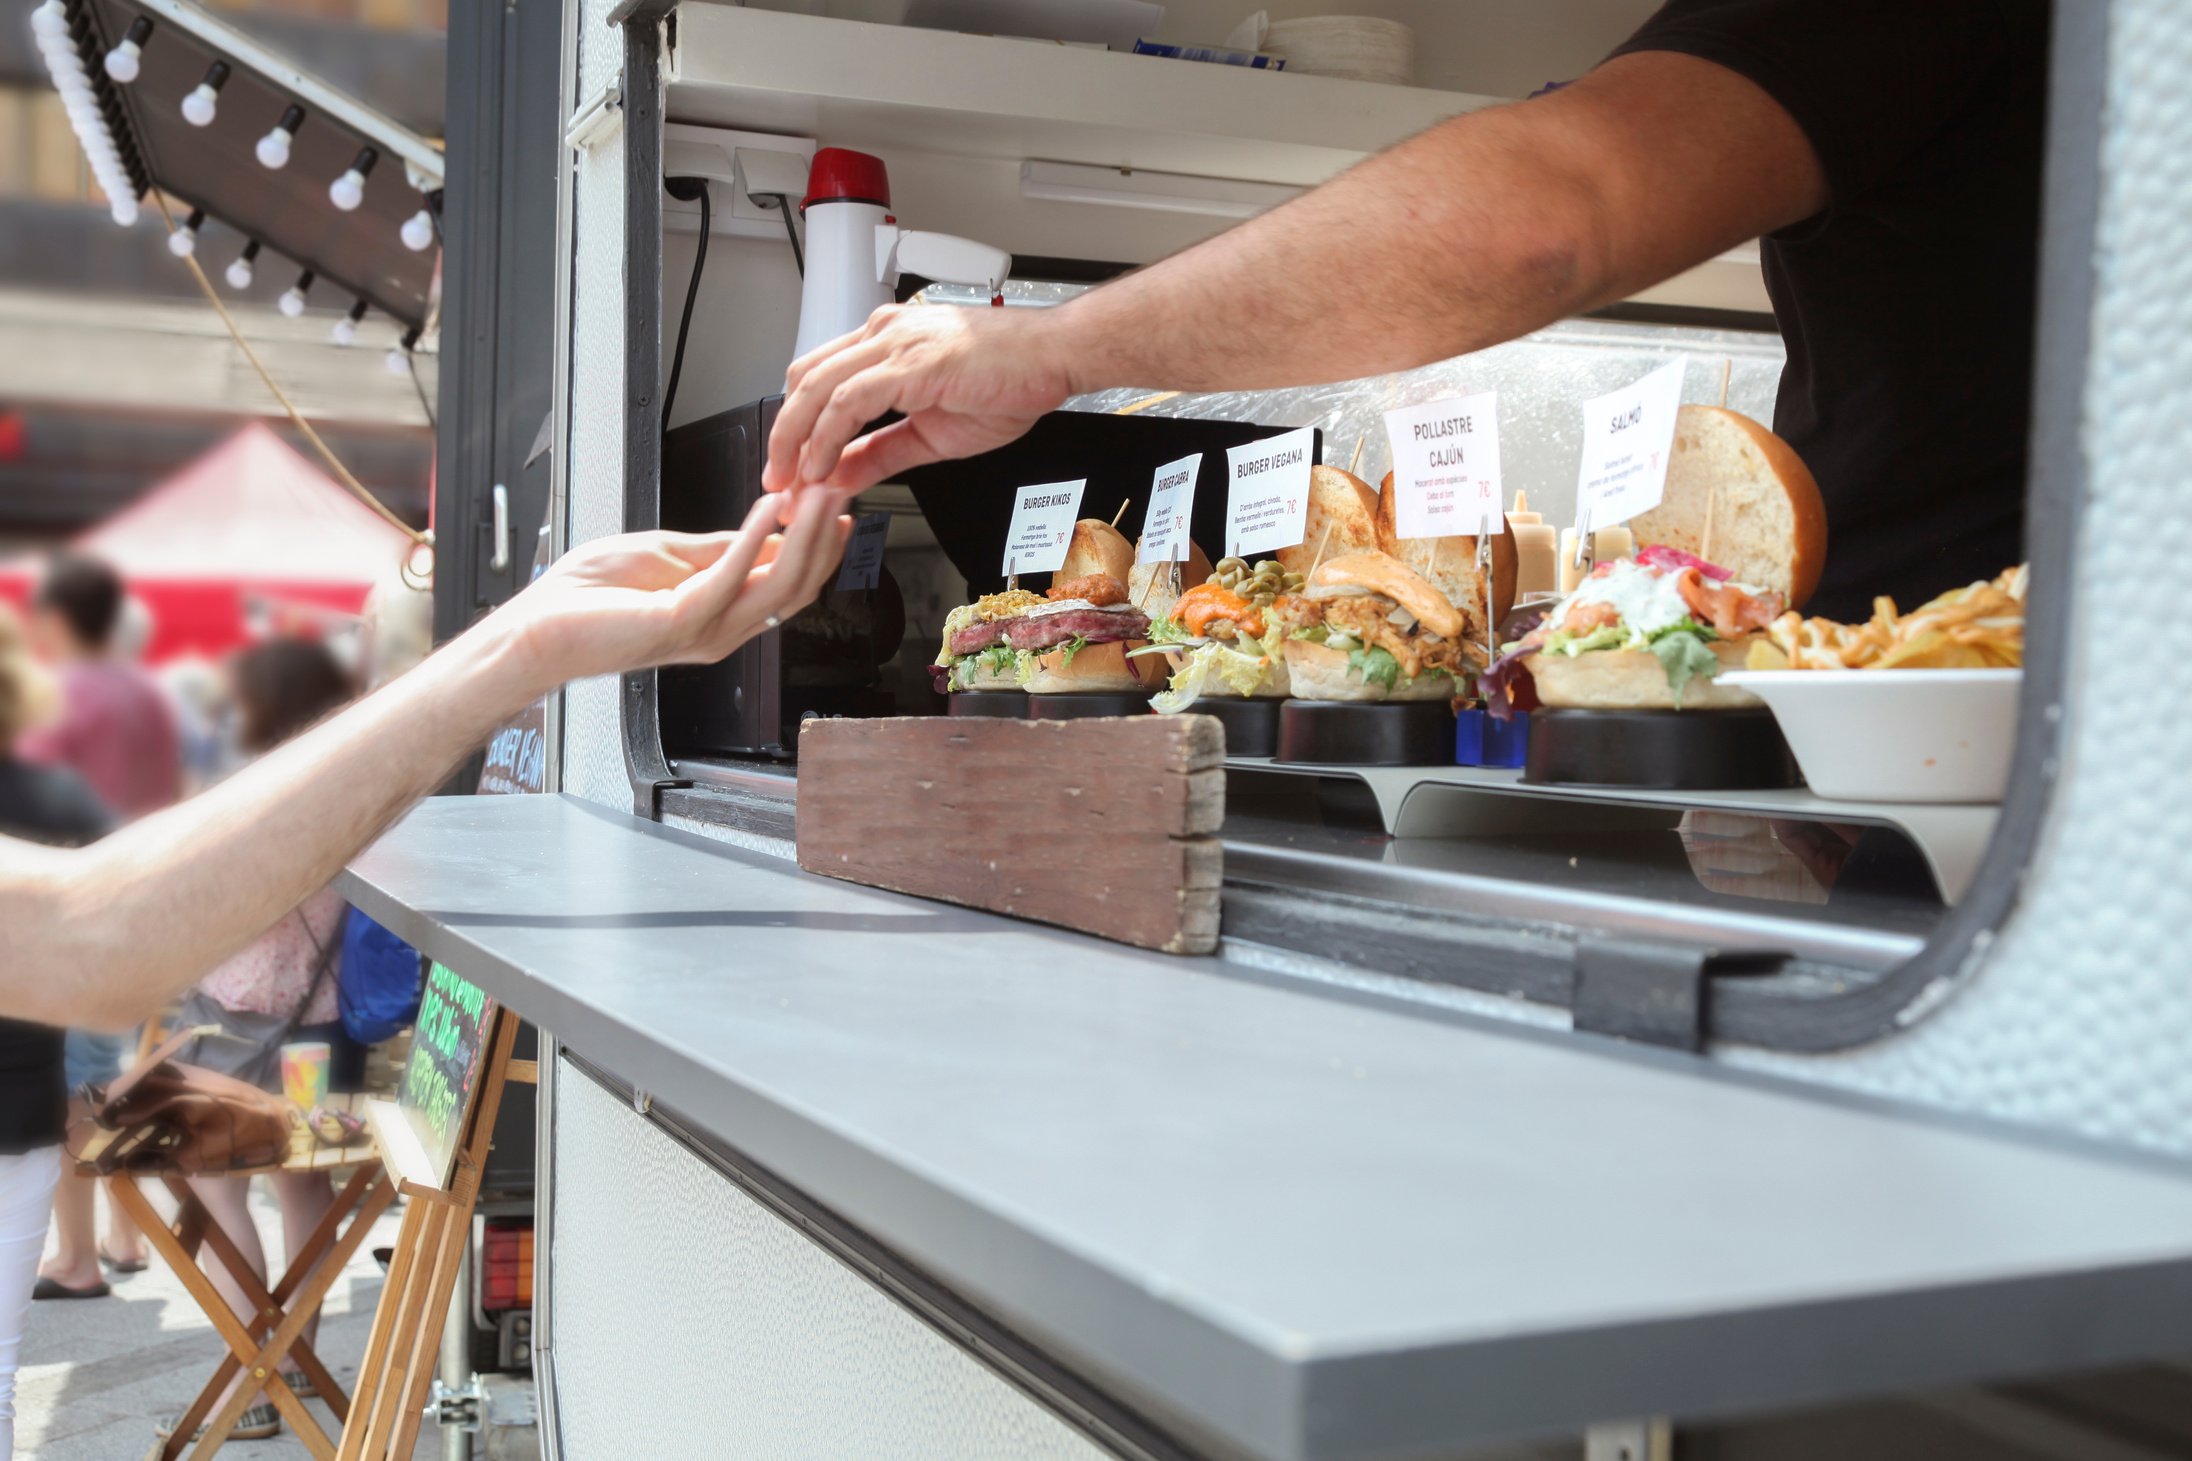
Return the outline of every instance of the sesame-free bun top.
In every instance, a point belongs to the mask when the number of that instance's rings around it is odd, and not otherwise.
[[[1388,554],[1374,551],[1325,560],[1309,577],[1305,592],[1310,599],[1326,598],[1351,588],[1385,596],[1413,615],[1423,627],[1447,639],[1459,638],[1466,624],[1462,614],[1450,600],[1423,577]]]
[[[1495,625],[1486,625],[1486,603],[1478,537],[1464,533],[1435,538],[1402,539],[1398,533],[1394,475],[1389,470],[1379,486],[1375,519],[1378,548],[1420,575],[1462,612],[1468,642],[1489,645]],[[1516,592],[1518,561],[1512,533],[1491,534],[1493,612],[1503,621],[1512,608]]]
[[[1169,617],[1178,597],[1170,592],[1169,564],[1135,562],[1126,579],[1129,602],[1153,619]],[[1197,586],[1211,577],[1213,565],[1200,547],[1190,542],[1189,558],[1179,564],[1181,591]]]
[[[1376,525],[1376,493],[1366,482],[1338,468],[1319,466],[1311,469],[1303,543],[1273,553],[1285,571],[1308,575],[1317,560],[1378,549]]]
[[[1122,586],[1127,583],[1133,566],[1133,546],[1122,534],[1101,519],[1081,519],[1076,522],[1064,561],[1053,576],[1052,583],[1063,584],[1077,578],[1101,574],[1117,579]]]
[[[1814,478],[1791,447],[1757,421],[1723,408],[1687,405],[1680,409],[1662,503],[1628,523],[1638,546],[1660,544],[1689,553],[1728,570],[1738,583],[1783,594],[1791,608],[1801,608],[1818,585],[1828,546],[1826,510]]]

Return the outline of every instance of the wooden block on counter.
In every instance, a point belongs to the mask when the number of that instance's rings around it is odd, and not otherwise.
[[[808,721],[800,731],[796,846],[802,868],[848,881],[1044,922],[1170,953],[1204,954],[1217,947],[1222,859],[1217,833],[1224,816],[1223,731],[1209,716],[1148,716],[1070,721],[929,717]]]

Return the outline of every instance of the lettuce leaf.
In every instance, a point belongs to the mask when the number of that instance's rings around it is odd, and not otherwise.
[[[1168,689],[1152,698],[1152,708],[1159,713],[1168,714],[1185,710],[1202,696],[1250,697],[1260,689],[1271,689],[1274,659],[1252,639],[1244,637],[1237,647],[1213,642],[1191,651],[1170,681]]]
[[[1371,646],[1353,650],[1349,655],[1349,668],[1360,674],[1366,683],[1377,684],[1390,691],[1400,676],[1400,664],[1391,653],[1381,647]]]
[[[1543,652],[1573,657],[1587,652],[1618,649],[1626,646],[1630,636],[1625,628],[1618,626],[1604,626],[1580,636],[1571,634],[1564,630],[1555,632],[1544,645]]]
[[[1192,642],[1194,638],[1182,627],[1168,617],[1158,617],[1152,620],[1147,637],[1152,643],[1167,644]]]
[[[1000,674],[1016,670],[1018,652],[1007,644],[999,643],[979,653],[974,659],[981,670]]]
[[[1063,657],[1058,668],[1062,670],[1069,667],[1073,660],[1082,649],[1086,648],[1089,642],[1085,637],[1077,636],[1063,644]]]
[[[1689,634],[1703,641],[1710,642],[1719,636],[1710,628],[1699,624],[1692,618],[1687,617],[1652,633],[1649,637],[1650,641],[1655,642],[1671,634]]]
[[[1704,640],[1691,633],[1670,632],[1655,638],[1650,647],[1666,673],[1676,708],[1680,710],[1687,686],[1694,677],[1701,676],[1709,680],[1715,676],[1719,668],[1718,658]]]

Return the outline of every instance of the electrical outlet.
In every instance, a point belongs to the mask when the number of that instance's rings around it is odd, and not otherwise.
[[[757,174],[768,164],[769,186],[790,182],[790,162],[784,157],[761,158],[761,154],[787,154],[798,159],[801,176],[818,145],[815,140],[672,122],[663,126],[663,163],[665,176],[696,175],[710,179],[711,234],[782,239],[784,226],[776,209],[754,203],[733,180],[737,171],[737,153],[746,150]],[[664,229],[684,233],[698,232],[699,202],[686,202],[664,195],[662,201]]]

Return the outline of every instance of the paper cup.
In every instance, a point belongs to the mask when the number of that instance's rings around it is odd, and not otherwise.
[[[329,1092],[332,1048],[325,1042],[298,1042],[285,1045],[280,1049],[285,1099],[303,1111],[309,1111],[325,1103]]]

